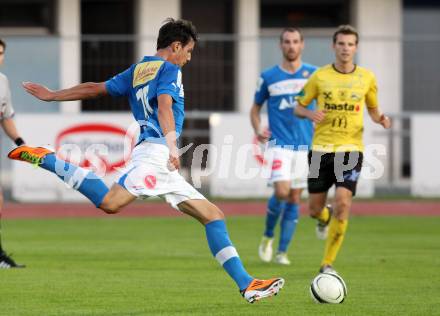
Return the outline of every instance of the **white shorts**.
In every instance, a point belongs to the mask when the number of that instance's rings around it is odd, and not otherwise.
[[[307,188],[308,169],[309,171],[308,162],[308,151],[296,151],[278,147],[274,147],[269,149],[269,157],[272,158],[272,168],[269,183],[271,185],[276,182],[283,181],[290,181],[292,189]]]
[[[207,199],[191,185],[179,174],[177,170],[170,171],[167,165],[169,157],[169,151],[167,146],[159,144],[143,142],[134,148],[131,156],[131,160],[124,169],[121,176],[117,182],[132,194],[139,198],[147,198],[153,196],[158,196],[166,200],[173,208],[178,209],[178,204],[187,200],[198,199]]]

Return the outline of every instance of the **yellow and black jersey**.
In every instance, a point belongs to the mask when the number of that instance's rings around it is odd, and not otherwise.
[[[351,151],[363,151],[363,113],[365,104],[370,108],[374,108],[378,106],[377,97],[377,86],[374,74],[370,71],[357,65],[352,73],[342,73],[336,70],[334,65],[327,65],[317,70],[310,78],[297,98],[298,103],[305,107],[315,99],[317,100],[317,110],[321,110],[325,112],[325,117],[323,121],[316,125],[312,145],[313,150],[330,152]]]

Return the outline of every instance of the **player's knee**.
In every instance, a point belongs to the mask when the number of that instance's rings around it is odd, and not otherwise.
[[[217,207],[214,205],[213,205],[209,212],[206,214],[202,220],[202,221],[204,224],[217,220],[224,220],[225,217],[223,212]]]
[[[104,202],[98,207],[106,213],[109,214],[114,214],[118,213],[121,208],[121,206],[115,203],[109,202],[104,201]]]
[[[209,216],[211,220],[223,220],[225,218],[224,214],[219,208],[215,207],[212,212],[210,212]]]
[[[288,202],[294,204],[299,204],[300,202],[300,194],[295,192],[291,192],[288,199]]]
[[[290,189],[288,188],[277,188],[274,193],[276,198],[279,200],[285,200],[289,198],[289,193]]]
[[[349,212],[350,206],[351,203],[348,201],[344,199],[338,199],[335,201],[334,216],[335,217],[341,220],[346,218]]]

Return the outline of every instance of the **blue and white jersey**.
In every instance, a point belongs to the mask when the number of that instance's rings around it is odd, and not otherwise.
[[[140,131],[139,142],[145,140],[156,143],[166,143],[158,119],[158,95],[167,94],[171,96],[173,100],[172,108],[175,122],[175,129],[178,137],[181,133],[184,119],[184,92],[182,82],[182,76],[180,67],[155,56],[146,56],[138,63],[134,64],[128,69],[105,82],[106,88],[109,94],[113,96],[124,96],[128,97],[130,107],[135,119],[140,125]]]
[[[299,69],[294,73],[290,73],[283,69],[278,65],[264,71],[259,79],[256,93],[254,99],[255,104],[262,106],[265,101],[267,101],[267,107],[269,123],[269,127],[271,134],[271,141],[275,142],[275,146],[281,146],[297,150],[299,146],[310,146],[313,133],[313,124],[310,120],[297,117],[293,112],[295,101],[295,97],[300,93],[311,74],[319,68],[309,64],[303,63]],[[314,102],[309,106],[314,107]]]

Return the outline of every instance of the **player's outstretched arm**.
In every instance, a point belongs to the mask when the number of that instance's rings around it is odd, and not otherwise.
[[[382,125],[385,129],[389,129],[391,126],[391,122],[390,118],[382,113],[381,112],[378,107],[370,108],[368,106],[368,113],[372,120],[376,123]]]
[[[67,89],[57,90],[51,90],[46,87],[42,85],[30,82],[23,82],[23,88],[30,94],[41,100],[46,101],[69,101],[89,99],[95,98],[104,95],[108,93],[105,86],[105,82],[96,83],[92,82],[82,83]]]

